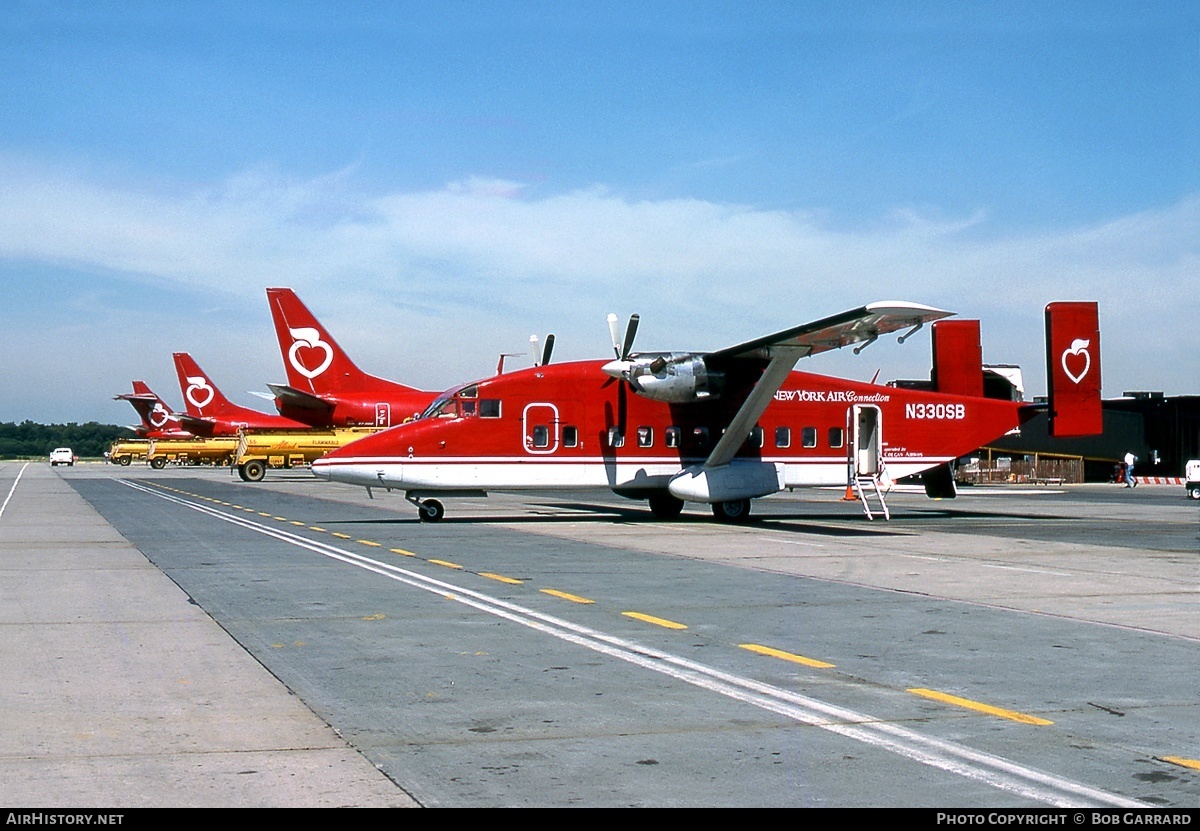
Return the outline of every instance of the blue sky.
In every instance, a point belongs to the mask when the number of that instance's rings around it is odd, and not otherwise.
[[[1099,3],[407,3],[87,3],[9,1],[0,11],[0,420],[130,422],[132,409],[110,398],[141,377],[171,402],[180,402],[169,354],[189,350],[234,401],[270,408],[246,393],[283,378],[263,288],[293,286],[366,371],[437,389],[490,373],[498,353],[524,350],[530,333],[556,332],[561,360],[607,355],[606,312],[642,314],[639,349],[717,348],[878,299],[907,299],[983,318],[985,360],[1023,365],[1030,393],[1043,391],[1042,306],[1055,299],[1100,301],[1106,396],[1131,388],[1200,393],[1194,335],[1200,310],[1200,5],[1193,2]],[[821,355],[802,368],[857,377],[919,377],[929,372],[929,342],[916,337],[904,346],[880,343],[861,356]]]

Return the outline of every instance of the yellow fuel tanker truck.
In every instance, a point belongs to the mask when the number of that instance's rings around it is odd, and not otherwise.
[[[331,451],[362,437],[378,432],[378,428],[336,428],[338,429],[285,432],[242,432],[237,442],[234,464],[243,481],[258,482],[265,477],[267,468],[290,468],[307,464]]]
[[[238,447],[238,438],[223,438],[165,439],[151,441],[147,453],[147,460],[153,469],[162,469],[168,462],[191,465],[207,464],[218,465],[227,465],[231,463]]]

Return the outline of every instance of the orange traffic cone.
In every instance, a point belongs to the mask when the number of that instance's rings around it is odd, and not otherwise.
[[[842,501],[857,501],[857,497],[854,492],[853,486],[848,483],[844,497],[843,496]]]

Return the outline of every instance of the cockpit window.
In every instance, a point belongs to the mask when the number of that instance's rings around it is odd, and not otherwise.
[[[457,401],[453,394],[444,394],[433,401],[419,418],[424,419],[439,417],[453,416],[457,415]]]

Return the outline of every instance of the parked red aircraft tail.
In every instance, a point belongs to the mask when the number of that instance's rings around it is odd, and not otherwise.
[[[436,395],[374,376],[360,370],[290,288],[267,288],[267,295],[288,380],[287,385],[269,384],[281,414],[315,426],[390,426],[411,418],[423,411]]]
[[[191,438],[194,434],[182,428],[179,414],[174,413],[166,402],[153,392],[144,381],[136,380],[132,382],[134,392],[115,396],[113,400],[126,400],[133,406],[141,420],[141,425],[130,427],[142,438]]]
[[[197,434],[207,436],[219,436],[236,435],[239,429],[262,430],[298,430],[311,429],[310,425],[278,415],[265,413],[235,404],[224,395],[188,353],[174,353],[173,357],[187,413],[181,417],[184,425]]]
[[[1046,306],[1046,345],[1050,435],[1060,437],[1093,435],[1102,432],[1100,341],[1098,307],[1095,302],[1057,302]]]

